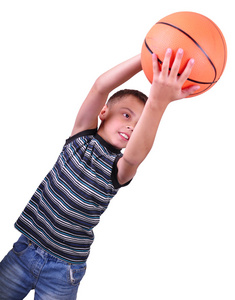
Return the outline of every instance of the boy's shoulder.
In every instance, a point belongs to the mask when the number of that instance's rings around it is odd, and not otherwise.
[[[97,133],[97,129],[87,129],[89,130],[85,130],[76,134],[72,136],[67,139],[66,138],[65,146],[82,137],[89,137],[90,139],[94,138],[94,137]]]
[[[115,189],[118,189],[123,186],[118,183],[117,176],[118,171],[117,166],[117,162],[122,156],[121,150],[116,148],[107,142],[97,133],[97,128],[92,130],[86,130],[78,133],[66,140],[66,143],[64,147],[64,151],[60,154],[65,158],[62,160],[64,164],[68,165],[69,169],[74,169],[76,174],[82,172],[83,175],[79,176],[84,176],[91,178],[98,176],[100,179],[110,181],[110,178]],[[129,182],[125,184],[126,186]]]
[[[78,133],[73,136],[69,137],[66,141],[65,146],[66,146],[74,142],[76,143],[85,144],[91,144],[101,152],[103,152],[109,155],[119,156],[120,154],[122,157],[121,149],[116,148],[105,140],[97,133],[97,129],[90,129]]]

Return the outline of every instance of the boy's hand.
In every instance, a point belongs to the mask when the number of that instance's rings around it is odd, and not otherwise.
[[[193,67],[194,63],[194,59],[190,59],[187,65],[181,75],[178,75],[183,55],[183,51],[181,48],[177,51],[175,59],[172,66],[171,70],[169,72],[170,61],[172,53],[172,49],[167,49],[164,60],[162,65],[162,69],[160,71],[157,57],[154,53],[152,57],[153,61],[153,80],[149,98],[160,103],[157,103],[162,105],[167,106],[170,102],[184,98],[188,96],[193,93],[201,87],[199,86],[193,86],[183,89],[182,90],[182,86],[189,76]]]

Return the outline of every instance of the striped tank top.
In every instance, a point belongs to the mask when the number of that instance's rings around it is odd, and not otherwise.
[[[55,256],[70,263],[82,263],[86,261],[90,251],[90,247],[94,239],[93,228],[98,224],[101,215],[106,209],[110,201],[115,195],[120,187],[117,178],[117,161],[122,155],[120,151],[105,141],[97,134],[97,130],[86,130],[68,139],[65,144],[54,166],[41,183],[15,224],[17,229],[40,247]]]

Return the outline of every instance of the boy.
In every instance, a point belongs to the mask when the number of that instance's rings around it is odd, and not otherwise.
[[[109,93],[141,70],[140,55],[120,64],[102,75],[97,79],[84,102],[79,110],[71,136],[67,141],[55,165],[41,183],[14,226],[23,234],[0,264],[0,299],[15,300],[24,298],[31,289],[35,289],[35,299],[51,300],[71,300],[76,299],[77,290],[80,282],[85,273],[86,262],[93,239],[93,227],[99,222],[100,216],[106,209],[111,199],[117,192],[119,188],[128,184],[136,173],[138,167],[147,155],[151,148],[162,116],[166,108],[171,101],[183,98],[196,91],[199,87],[195,86],[182,90],[182,85],[188,77],[194,64],[193,58],[190,60],[182,74],[178,74],[184,50],[179,49],[170,72],[169,67],[172,51],[168,48],[160,71],[156,55],[153,54],[153,68],[154,76],[148,100],[146,96],[137,91],[129,90],[120,91],[112,96],[106,105],[105,103]],[[97,132],[98,120],[98,116],[102,122]],[[119,152],[122,148],[126,148],[123,155]]]

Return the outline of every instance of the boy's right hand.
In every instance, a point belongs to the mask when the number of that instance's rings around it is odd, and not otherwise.
[[[167,48],[162,66],[161,70],[160,70],[156,54],[152,54],[153,64],[153,80],[150,93],[149,99],[156,101],[159,105],[163,105],[165,107],[172,101],[181,99],[186,97],[193,93],[201,87],[196,85],[183,89],[182,90],[182,86],[189,76],[193,67],[194,63],[194,59],[190,59],[181,75],[178,75],[183,55],[183,50],[179,49],[176,54],[176,56],[170,71],[169,72],[170,65],[170,61],[172,54],[172,50]]]

